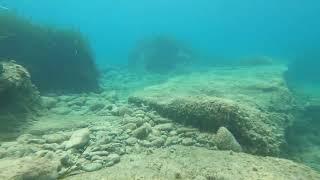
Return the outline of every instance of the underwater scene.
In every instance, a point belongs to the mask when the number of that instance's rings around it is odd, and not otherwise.
[[[110,180],[153,180],[236,180],[240,179],[267,180],[320,180],[320,0],[284,0],[280,1],[228,0],[107,0],[103,1],[65,0],[46,1],[28,0],[0,0],[0,180]]]

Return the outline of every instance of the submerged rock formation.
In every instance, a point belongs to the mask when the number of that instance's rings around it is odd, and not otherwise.
[[[243,69],[241,68],[231,70],[215,69],[207,73],[195,73],[188,76],[177,77],[173,78],[162,84],[149,87],[137,92],[129,98],[129,102],[138,105],[144,105],[158,112],[162,115],[170,118],[182,124],[191,125],[205,131],[215,132],[222,126],[227,128],[235,137],[245,152],[262,155],[272,155],[276,156],[280,155],[284,145],[286,144],[285,135],[285,130],[289,125],[292,118],[291,115],[294,105],[294,100],[282,79],[283,68],[273,67],[260,67]]]
[[[151,107],[160,113],[166,116],[176,120],[181,123],[195,126],[203,130],[212,131],[216,131],[219,127],[224,126],[231,130],[245,150],[250,153],[268,155],[279,155],[281,146],[285,143],[284,134],[284,129],[271,122],[275,119],[270,119],[269,115],[254,108],[241,105],[231,100],[211,97],[182,98],[178,98],[168,102],[164,103],[151,99],[144,99],[135,97],[131,97],[129,101],[136,104],[144,104]],[[284,120],[279,117],[279,121]]]
[[[146,39],[140,42],[134,49],[131,53],[129,57],[129,67],[133,69],[144,70],[148,72],[159,73],[166,73],[177,69],[178,66],[184,65],[190,63],[194,57],[193,53],[189,47],[187,47],[180,42],[175,39],[171,37],[163,36],[157,36],[152,38]]]
[[[9,61],[5,62],[0,62],[0,67],[2,67],[2,71],[0,74],[0,115],[1,129],[6,129],[11,124],[19,123],[23,121],[27,117],[35,113],[40,109],[41,105],[41,101],[39,93],[37,89],[31,82],[31,78],[29,72],[25,68],[20,65],[16,64],[15,61]]]
[[[41,92],[63,91],[74,92],[89,91],[98,89],[98,72],[95,64],[93,55],[87,41],[85,40],[80,32],[69,30],[62,30],[50,27],[34,24],[27,20],[19,17],[11,13],[0,11],[0,59],[14,59],[20,64],[27,68],[32,76],[32,82],[39,88]]]

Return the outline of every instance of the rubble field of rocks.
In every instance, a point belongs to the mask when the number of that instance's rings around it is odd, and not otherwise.
[[[161,84],[148,87],[137,88],[127,97],[119,97],[120,92],[107,90],[99,93],[64,95],[49,94],[41,97],[45,109],[38,118],[19,130],[19,135],[13,139],[0,142],[0,179],[136,179],[253,179],[320,179],[320,173],[304,165],[276,157],[281,152],[281,144],[285,142],[284,135],[285,123],[290,121],[290,112],[294,103],[291,96],[279,75],[281,71],[271,72],[273,76],[269,82],[265,82],[266,77],[262,74],[257,73],[261,78],[253,82],[240,76],[244,82],[252,82],[243,85],[242,81],[236,82],[233,88],[229,83],[233,80],[223,74],[229,71],[223,70],[205,74],[201,77],[208,79],[199,82],[201,78],[190,80],[192,75],[174,78]],[[221,89],[230,86],[224,95]],[[186,88],[186,80],[193,88]],[[209,101],[202,101],[204,97],[208,97]],[[202,126],[197,126],[197,122],[202,122]],[[278,103],[283,105],[272,106]],[[229,84],[223,86],[222,82]],[[271,123],[275,119],[279,121]],[[178,84],[182,86],[175,88]],[[194,122],[198,117],[199,121]]]

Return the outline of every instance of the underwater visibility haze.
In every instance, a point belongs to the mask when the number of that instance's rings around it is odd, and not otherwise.
[[[110,0],[104,1],[62,0],[48,1],[26,0],[0,0],[0,179],[204,179],[320,179],[320,20],[320,2],[313,0],[285,0],[281,1],[227,0],[152,0]]]

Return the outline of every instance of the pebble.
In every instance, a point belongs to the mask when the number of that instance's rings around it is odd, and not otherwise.
[[[44,135],[42,136],[45,140],[47,143],[60,143],[68,139],[68,136],[64,134],[50,134],[48,135]]]
[[[93,162],[94,163],[89,163],[82,166],[82,170],[83,170],[87,172],[91,172],[99,170],[103,167],[101,163]]]
[[[100,110],[104,108],[105,106],[105,104],[97,102],[93,104],[89,107],[89,110],[95,112]]]
[[[65,142],[65,149],[76,148],[81,148],[86,145],[89,141],[90,137],[90,130],[87,128],[82,128],[84,129],[80,129],[74,132],[68,141]]]
[[[122,129],[127,130],[127,129],[132,130],[136,129],[137,127],[135,123],[129,123],[125,124],[123,127],[122,125]]]
[[[179,144],[180,140],[179,137],[175,136],[171,137],[168,137],[165,143],[165,146],[176,145],[174,144]]]
[[[182,140],[182,144],[186,146],[190,146],[194,144],[194,142],[192,138],[185,138]]]
[[[160,124],[155,126],[154,128],[159,130],[162,131],[168,131],[168,132],[174,129],[174,125],[171,123],[166,123],[164,124]]]
[[[107,161],[106,166],[111,166],[119,162],[120,162],[120,156],[118,154],[112,153],[114,154],[110,154],[107,158],[106,161],[106,163]]]
[[[92,156],[91,159],[93,161],[100,160],[104,160],[104,158],[100,156],[96,155]]]
[[[151,142],[151,146],[158,147],[160,147],[164,145],[165,141],[166,140],[162,138],[158,138],[156,139]]]
[[[143,141],[139,141],[140,145],[146,147],[151,147],[152,145],[150,144],[152,143],[146,140],[141,140]]]
[[[27,141],[28,143],[37,144],[44,144],[47,142],[43,139],[31,139]]]
[[[137,143],[138,139],[137,141],[137,138],[131,137],[127,139],[126,142],[128,145],[135,145],[133,144]]]
[[[107,151],[95,151],[97,152],[92,152],[88,155],[93,156],[97,155],[100,156],[105,156],[109,155],[109,152]]]
[[[152,130],[150,125],[147,123],[144,124],[144,125],[136,129],[132,132],[132,136],[137,138],[139,139],[143,139],[147,138],[149,134],[150,134]]]
[[[34,136],[30,134],[22,134],[24,135],[20,135],[17,139],[16,138],[17,142],[22,143],[28,142],[28,140],[34,138]]]
[[[56,143],[52,143],[54,144],[43,144],[43,148],[47,150],[57,151],[56,150],[58,149],[59,145]]]

